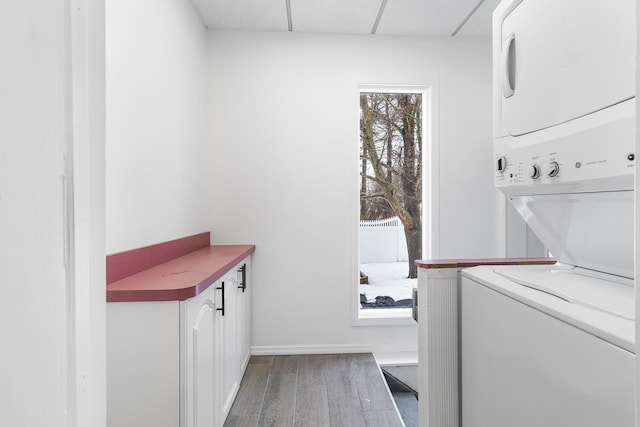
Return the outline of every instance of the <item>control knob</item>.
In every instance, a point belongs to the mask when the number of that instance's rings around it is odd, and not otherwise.
[[[553,161],[546,165],[545,170],[545,174],[549,177],[554,177],[558,175],[560,169],[559,164],[555,161]]]
[[[532,179],[536,180],[540,178],[541,175],[540,166],[533,164],[529,170],[529,175]]]
[[[507,166],[507,160],[505,156],[502,156],[498,158],[497,163],[497,171],[502,173],[506,170]]]

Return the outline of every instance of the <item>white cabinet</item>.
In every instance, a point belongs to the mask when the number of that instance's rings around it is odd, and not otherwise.
[[[250,353],[251,316],[250,309],[249,258],[246,258],[193,298],[182,301],[136,302],[112,302],[107,304],[108,340],[107,362],[108,388],[107,395],[108,427],[171,427],[222,426],[237,393]],[[243,287],[242,276],[248,278]],[[244,275],[241,270],[243,264],[246,269]]]
[[[212,285],[203,292],[195,297],[181,303],[182,314],[186,328],[184,329],[182,350],[184,355],[184,397],[185,407],[183,425],[190,426],[210,426],[221,425],[220,420],[219,406],[214,404],[217,399],[217,372],[220,359],[217,355],[219,344],[216,335],[216,328],[220,322],[216,307],[215,298],[216,286]]]
[[[107,425],[111,427],[135,427],[140,426],[173,427],[186,425],[180,420],[180,392],[182,380],[180,373],[180,301],[164,301],[162,302],[116,302],[107,304]]]
[[[183,303],[186,328],[185,335],[185,363],[186,383],[190,385],[184,392],[187,412],[186,427],[222,425],[230,410],[238,390],[246,366],[244,362],[250,355],[250,307],[247,303],[249,295],[247,282],[242,286],[242,276],[246,277],[249,260],[245,260],[229,271],[201,294]],[[241,340],[244,345],[240,346]]]
[[[242,374],[246,368],[251,354],[251,299],[252,293],[250,285],[251,282],[250,273],[251,275],[250,260],[248,259],[240,265],[238,273],[238,280],[237,315],[238,329],[237,327],[239,364],[238,368]]]
[[[222,368],[219,377],[221,390],[219,394],[220,398],[218,402],[221,413],[222,419],[226,419],[239,388],[240,383],[250,356],[251,324],[250,288],[248,283],[249,261],[248,259],[239,264],[219,280],[218,285],[220,301],[224,300],[224,304],[218,307],[221,314],[218,325],[219,349]]]
[[[220,296],[223,303],[220,322],[218,327],[221,347],[221,359],[224,369],[220,371],[221,398],[219,402],[223,417],[226,418],[238,389],[241,378],[238,374],[238,341],[237,330],[238,324],[237,319],[238,315],[237,310],[238,284],[236,271],[231,271],[224,276],[220,282],[220,291],[224,290]]]

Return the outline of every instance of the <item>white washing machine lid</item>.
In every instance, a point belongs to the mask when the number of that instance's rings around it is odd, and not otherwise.
[[[632,284],[625,284],[600,277],[591,277],[586,270],[575,269],[526,270],[522,269],[502,270],[496,269],[495,272],[521,285],[551,294],[567,301],[630,320],[635,320],[635,308],[634,289]]]
[[[630,352],[635,354],[635,304],[634,287],[623,278],[595,272],[594,275],[586,275],[584,270],[571,266],[558,264],[547,266],[482,266],[462,270],[463,277],[467,278],[578,328]]]

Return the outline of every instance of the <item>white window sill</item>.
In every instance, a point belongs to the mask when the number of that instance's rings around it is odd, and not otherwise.
[[[417,322],[412,317],[411,312],[411,308],[373,308],[369,309],[357,309],[357,318],[353,318],[352,325],[355,326],[417,326]]]

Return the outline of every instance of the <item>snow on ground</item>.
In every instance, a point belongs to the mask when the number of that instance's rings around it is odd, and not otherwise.
[[[408,272],[408,262],[398,262],[396,263],[376,263],[360,264],[360,271],[367,275],[369,280],[369,284],[359,284],[359,290],[360,294],[365,294],[368,302],[375,302],[376,296],[388,296],[394,299],[395,301],[412,298],[412,289],[417,286],[417,279],[411,279],[407,278]]]

